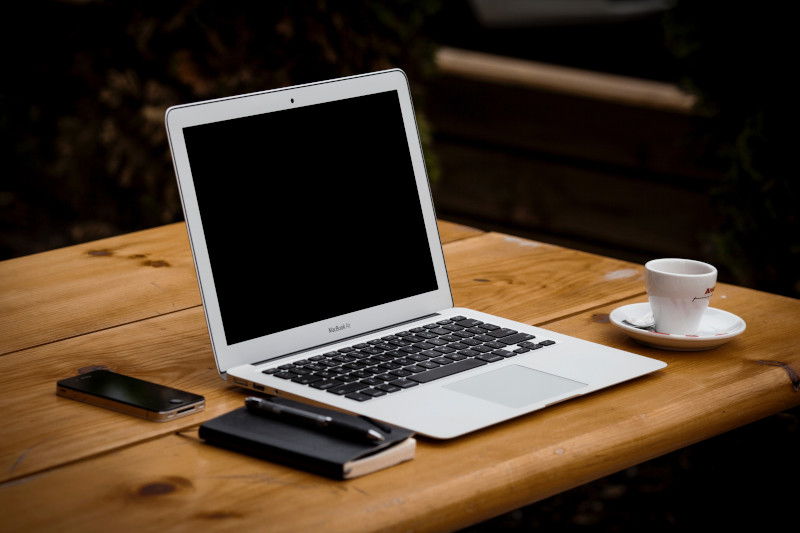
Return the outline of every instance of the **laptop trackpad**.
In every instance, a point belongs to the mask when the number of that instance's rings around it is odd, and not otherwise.
[[[587,384],[540,371],[519,365],[510,365],[500,369],[462,380],[443,387],[452,390],[509,407],[516,408],[543,401],[587,386]]]

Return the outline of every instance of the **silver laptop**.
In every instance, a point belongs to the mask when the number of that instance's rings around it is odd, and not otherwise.
[[[219,372],[240,386],[275,395],[316,402],[401,426],[435,438],[451,438],[661,369],[662,362],[469,309],[454,308],[407,80],[402,70],[393,70],[172,107],[166,113],[167,129],[214,354]]]

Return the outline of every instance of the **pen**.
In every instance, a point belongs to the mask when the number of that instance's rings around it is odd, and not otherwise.
[[[245,404],[249,412],[270,418],[287,420],[352,440],[361,441],[374,444],[385,440],[384,435],[373,429],[365,429],[359,425],[345,420],[337,420],[329,416],[311,412],[295,407],[280,404],[256,397],[246,397]]]

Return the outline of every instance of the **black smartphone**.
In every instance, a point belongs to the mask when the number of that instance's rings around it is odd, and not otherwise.
[[[96,370],[57,381],[57,395],[155,421],[165,421],[188,415],[200,411],[204,408],[205,401],[203,396],[127,376],[106,370]]]

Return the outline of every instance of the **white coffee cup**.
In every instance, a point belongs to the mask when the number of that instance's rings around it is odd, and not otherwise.
[[[650,304],[655,322],[655,331],[662,333],[691,335],[696,333],[714,290],[718,273],[715,267],[706,263],[688,259],[664,258],[649,261],[645,265],[645,282]]]

